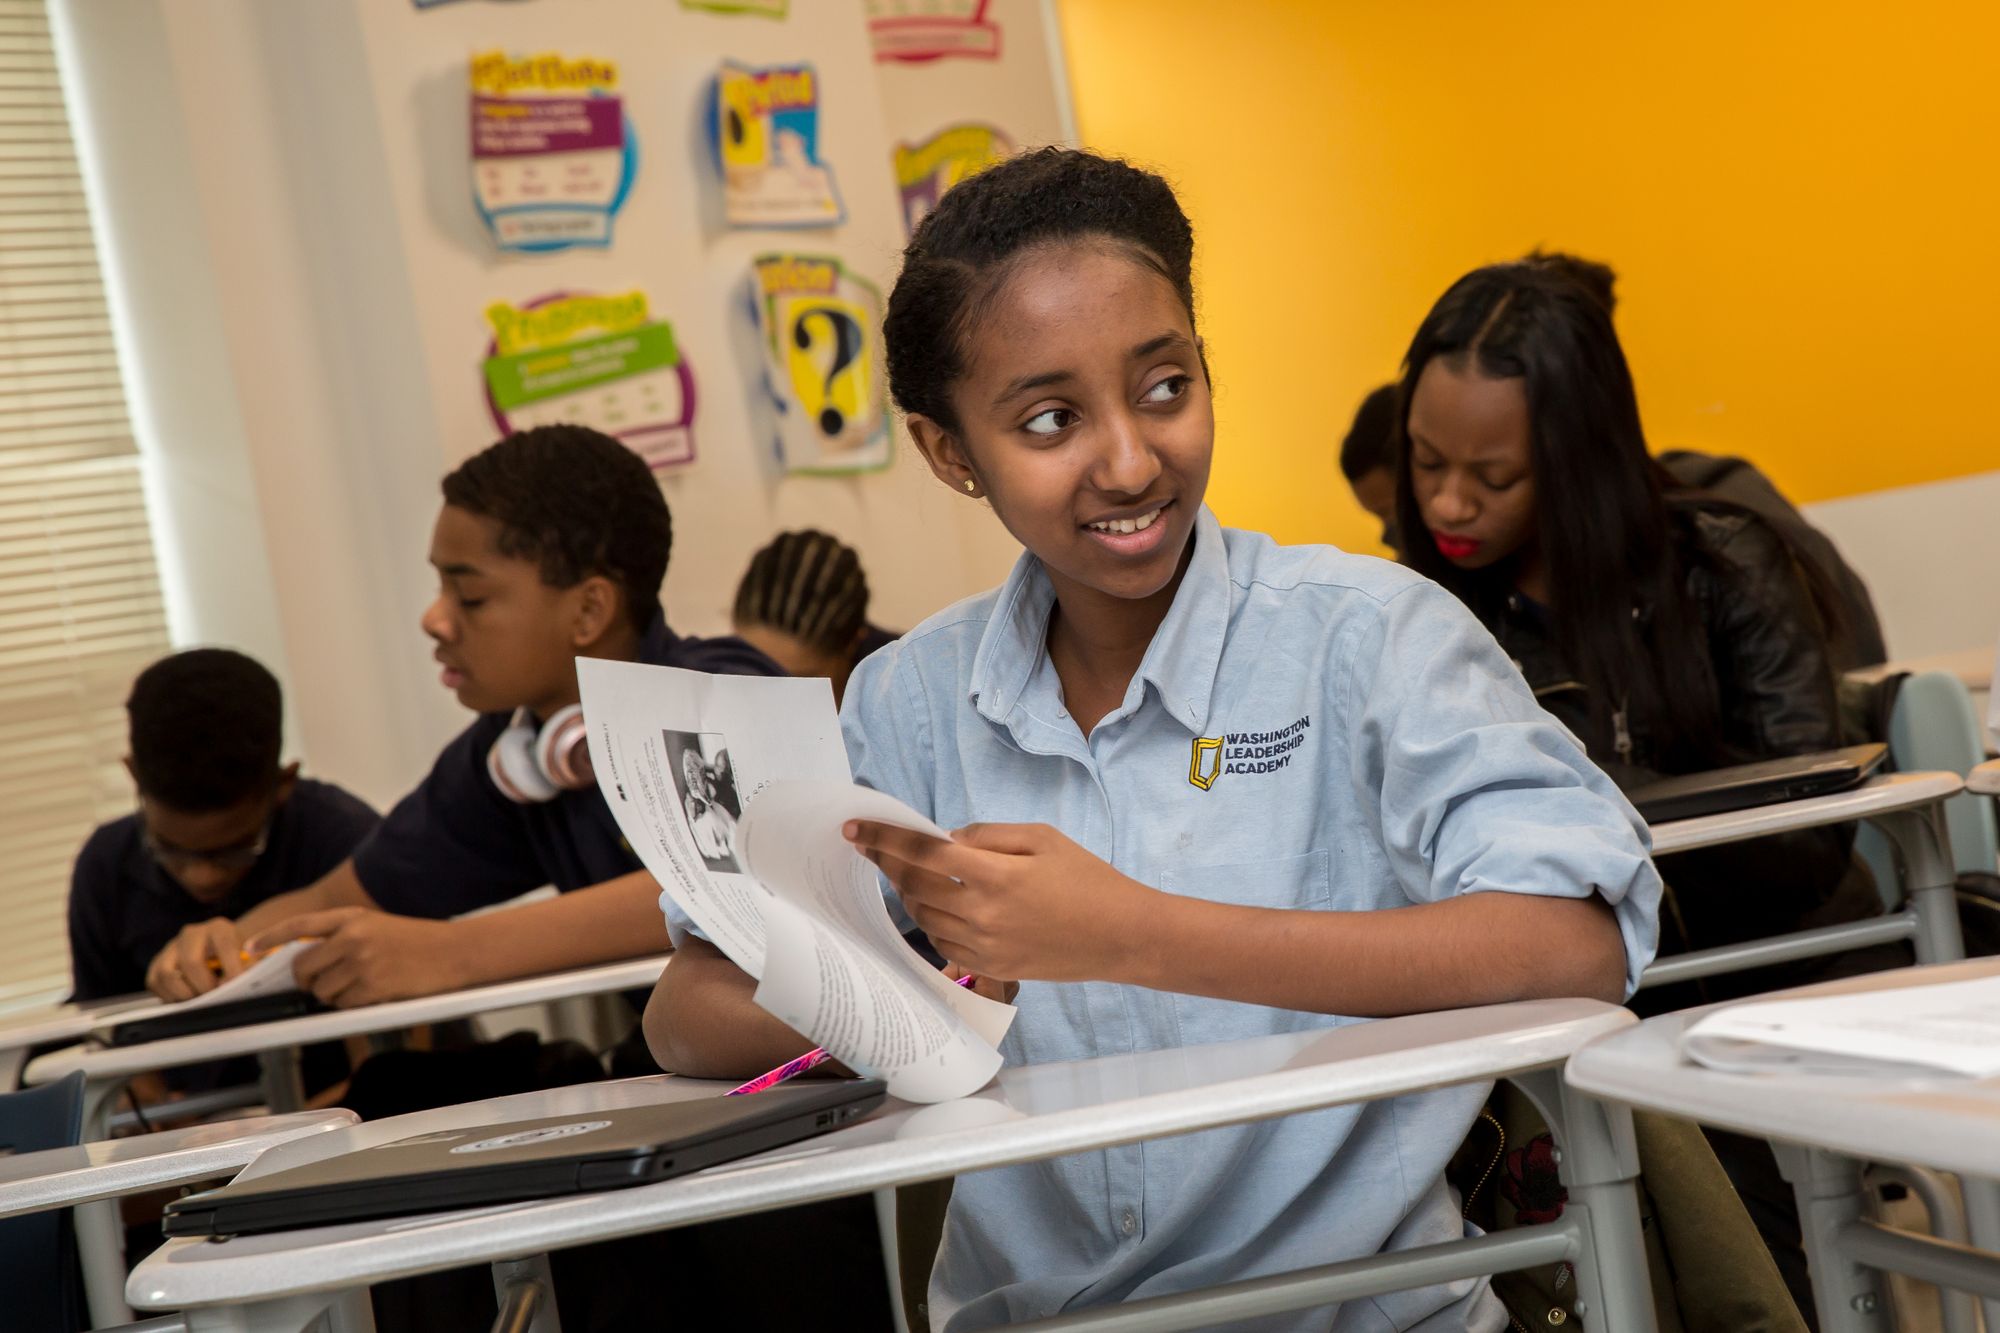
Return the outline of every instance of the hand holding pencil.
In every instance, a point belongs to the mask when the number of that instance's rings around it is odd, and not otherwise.
[[[745,1095],[764,1091],[819,1066],[832,1058],[826,1048],[818,1047],[730,1090],[723,1095],[730,1096]],[[978,979],[970,974],[961,974],[954,979],[956,984],[962,987],[972,987]]]

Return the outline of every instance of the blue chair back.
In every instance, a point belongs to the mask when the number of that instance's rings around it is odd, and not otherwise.
[[[1985,735],[1968,689],[1956,676],[1945,672],[1921,672],[1903,679],[1891,712],[1887,739],[1895,766],[1901,771],[1949,771],[1963,775],[1985,759]],[[1993,873],[2000,869],[2000,830],[1993,800],[1963,793],[1945,804],[1945,817],[1955,869]],[[1857,844],[1888,899],[1901,901],[1886,840],[1865,825]]]
[[[89,1327],[80,1305],[73,1234],[68,1209],[0,1219],[0,1326],[65,1333]],[[53,1084],[0,1095],[0,1151],[9,1156],[77,1145],[81,1141],[85,1076],[79,1071]]]

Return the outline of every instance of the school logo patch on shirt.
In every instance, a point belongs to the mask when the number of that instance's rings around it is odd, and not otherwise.
[[[1222,765],[1221,759],[1224,737],[1196,738],[1193,742],[1189,778],[1190,784],[1204,791],[1208,790],[1220,774]]]
[[[1311,725],[1310,715],[1305,715],[1282,729],[1268,731],[1227,733],[1219,737],[1200,737],[1193,741],[1188,781],[1202,791],[1210,790],[1219,777],[1226,774],[1269,774],[1287,767],[1299,747],[1304,744]]]

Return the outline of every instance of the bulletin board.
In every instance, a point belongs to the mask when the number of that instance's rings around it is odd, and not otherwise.
[[[677,630],[716,631],[747,557],[777,530],[814,525],[859,548],[885,618],[908,622],[1000,576],[1014,548],[943,495],[912,454],[887,403],[878,327],[916,199],[976,169],[984,146],[1005,150],[1071,138],[1053,19],[1044,0],[923,0],[601,0],[588,6],[539,0],[402,3],[371,8],[365,33],[446,466],[521,426],[574,419],[619,436],[655,468],[675,513],[676,541],[666,592]]]

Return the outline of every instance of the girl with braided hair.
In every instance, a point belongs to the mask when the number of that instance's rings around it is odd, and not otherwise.
[[[856,552],[829,534],[810,529],[784,532],[754,555],[737,591],[733,612],[734,632],[797,677],[828,677],[838,704],[855,663],[898,637],[868,622],[869,587]]]

